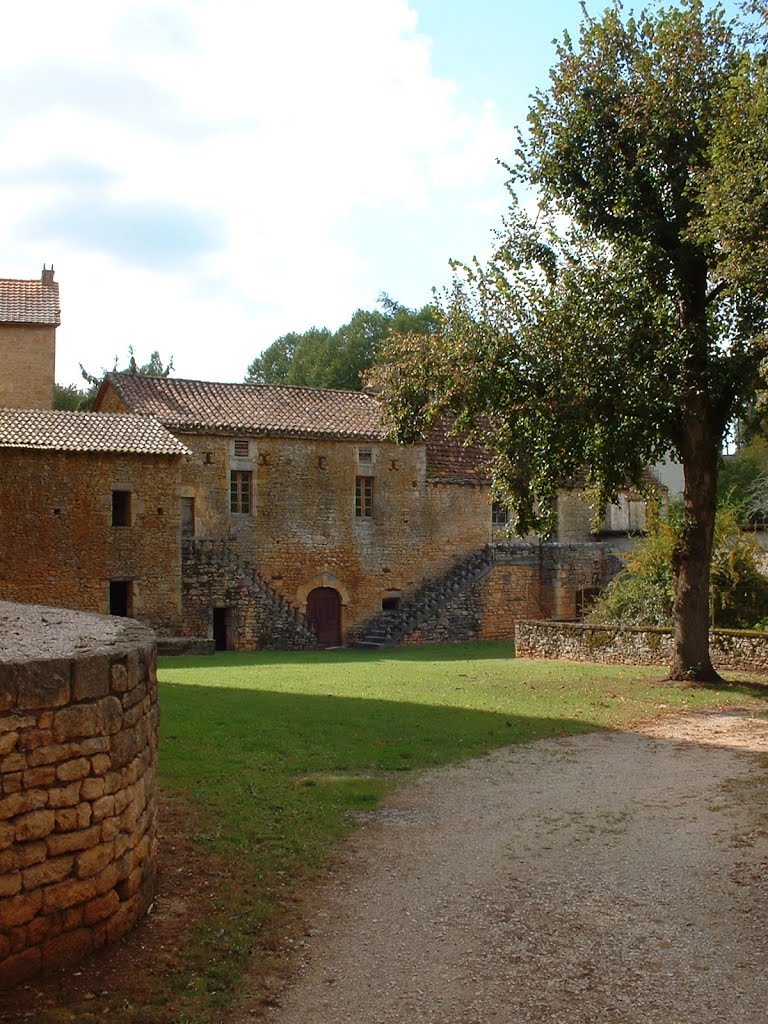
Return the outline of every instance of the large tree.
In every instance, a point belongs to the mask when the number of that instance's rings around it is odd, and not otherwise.
[[[765,228],[756,231],[750,210],[764,216],[765,195],[758,185],[768,159],[764,124],[765,78],[759,47],[751,47],[721,9],[690,0],[676,7],[654,8],[626,18],[618,3],[596,19],[585,12],[577,41],[565,36],[557,50],[548,88],[534,95],[510,184],[512,203],[488,263],[457,264],[453,285],[441,298],[442,333],[427,346],[415,336],[390,347],[380,377],[400,439],[412,439],[436,414],[452,409],[459,428],[484,441],[495,455],[495,490],[516,509],[519,532],[550,527],[553,497],[561,483],[586,466],[598,510],[629,482],[643,486],[643,467],[670,452],[684,469],[684,516],[673,555],[675,647],[671,678],[716,679],[709,653],[708,594],[721,446],[728,425],[755,397],[765,342],[768,279],[755,266],[765,246]],[[739,170],[755,187],[726,213],[718,198],[730,195]],[[539,209],[532,215],[514,195],[521,190],[528,206],[536,195]],[[744,124],[760,127],[757,140]]]
[[[362,374],[372,366],[385,340],[393,333],[410,332],[425,335],[434,333],[438,325],[437,312],[433,306],[427,305],[418,310],[410,310],[382,293],[380,300],[382,311],[357,310],[349,321],[334,332],[326,328],[312,328],[300,333],[293,332],[280,337],[249,365],[245,380],[252,383],[293,385],[354,390],[363,388]]]

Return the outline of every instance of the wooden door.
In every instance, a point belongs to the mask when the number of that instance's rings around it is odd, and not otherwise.
[[[339,646],[341,642],[341,608],[340,597],[336,589],[325,587],[313,589],[309,594],[307,600],[307,617],[317,637],[319,645],[323,647]]]

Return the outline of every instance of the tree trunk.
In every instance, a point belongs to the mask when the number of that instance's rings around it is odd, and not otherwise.
[[[682,448],[684,479],[684,524],[673,555],[674,597],[674,655],[669,677],[674,680],[718,681],[720,677],[712,665],[709,648],[709,629],[710,623],[709,588],[717,499],[717,480],[720,456],[720,433],[709,421],[710,417],[703,413],[691,417],[686,425]]]

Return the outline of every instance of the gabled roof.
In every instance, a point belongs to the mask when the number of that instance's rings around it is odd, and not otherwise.
[[[60,322],[59,288],[57,282],[45,283],[39,279],[33,280],[0,279],[0,323],[9,323],[58,326]]]
[[[479,445],[466,443],[466,439],[463,435],[456,436],[451,434],[452,420],[448,415],[439,419],[426,437],[427,473],[429,478],[450,481],[488,481],[491,475],[491,454]]]
[[[208,382],[125,374],[109,373],[102,388],[109,382],[131,412],[157,417],[167,428],[179,431],[240,432],[257,436],[386,440],[386,431],[380,417],[379,404],[376,399],[362,392],[324,390],[306,387]]]
[[[159,423],[148,416],[42,410],[0,409],[0,448],[35,449],[58,451],[127,453],[136,454],[175,455],[187,454],[189,450]]]

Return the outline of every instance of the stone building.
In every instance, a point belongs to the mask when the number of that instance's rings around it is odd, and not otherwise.
[[[181,561],[179,541],[178,477],[186,448],[153,418],[133,416],[117,416],[44,410],[0,409],[0,596],[1,600],[63,606],[78,610],[134,616],[162,632],[177,632],[181,625]]]
[[[576,618],[619,566],[612,547],[603,543],[577,490],[560,495],[556,543],[510,541],[506,511],[492,502],[486,453],[460,444],[441,423],[422,444],[399,446],[387,438],[377,398],[364,393],[263,385],[225,384],[120,374],[108,374],[97,397],[95,414],[51,411],[59,304],[52,270],[43,269],[41,281],[0,281],[0,358],[3,362],[0,423],[0,599],[133,616],[153,626],[171,647],[200,638],[204,647],[243,649],[512,637],[516,618]],[[640,524],[632,495],[611,513],[610,540]]]
[[[2,373],[0,377],[0,407],[52,409],[55,374],[55,331],[60,322],[59,286],[54,280],[54,270],[44,268],[40,280],[0,279],[0,353],[2,357]]]
[[[497,544],[497,529],[504,524],[491,500],[486,457],[479,449],[460,445],[441,424],[422,445],[400,446],[387,439],[377,398],[364,393],[264,385],[228,384],[109,374],[96,398],[97,411],[154,417],[191,452],[180,466],[179,509],[183,538],[182,634],[213,637],[218,647],[303,646],[360,641],[374,643],[512,636],[515,619],[523,616],[575,618],[583,595],[604,585],[616,569],[616,561],[601,544]]]

